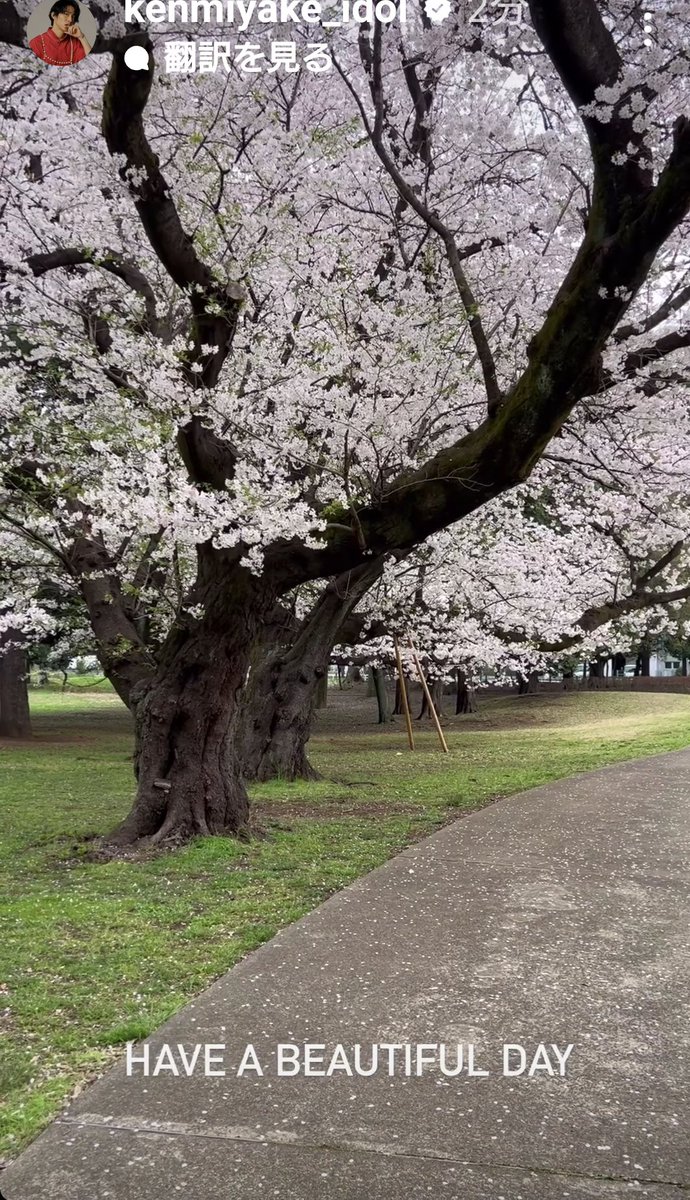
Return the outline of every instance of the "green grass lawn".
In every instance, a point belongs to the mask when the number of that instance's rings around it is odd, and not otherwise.
[[[60,672],[50,672],[40,678],[38,670],[34,669],[31,673],[31,682],[33,687],[40,687],[41,691],[51,691],[65,693],[93,692],[115,694],[111,683],[102,674],[94,672],[86,672],[81,674],[69,673],[66,679]]]
[[[419,751],[410,754],[401,723],[381,730],[373,725],[373,702],[336,694],[336,703],[320,717],[311,757],[325,778],[310,784],[271,783],[254,788],[257,837],[247,844],[215,837],[148,859],[97,863],[88,860],[89,837],[107,831],[125,814],[133,796],[130,716],[111,692],[74,694],[46,691],[32,693],[36,735],[31,743],[0,743],[1,867],[0,1096],[0,1157],[12,1157],[54,1116],[66,1098],[120,1054],[126,1040],[143,1037],[240,958],[327,897],[448,819],[494,798],[606,764],[683,747],[690,742],[690,696],[606,692],[485,700],[479,717],[453,718],[446,723],[451,755],[443,755],[427,725],[417,736]]]

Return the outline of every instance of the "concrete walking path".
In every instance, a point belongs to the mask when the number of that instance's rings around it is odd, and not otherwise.
[[[223,1044],[210,1068],[228,1073],[207,1078],[200,1053],[191,1076],[127,1074],[123,1064],[95,1083],[0,1178],[0,1191],[9,1200],[249,1200],[438,1200],[548,1200],[642,1196],[663,1200],[688,1200],[690,1189],[690,750],[605,769],[503,800],[452,824],[344,890],[245,959],[163,1027],[148,1043],[152,1069],[163,1046],[182,1044],[189,1059],[196,1045]],[[317,1042],[312,1068],[323,1071],[337,1054],[332,1076],[278,1076],[276,1046]],[[414,1074],[418,1045],[447,1046],[446,1070],[455,1066],[457,1046],[464,1047],[463,1074],[443,1074],[434,1049],[421,1075]],[[524,1046],[525,1073],[503,1074],[504,1044]],[[235,1072],[250,1043],[265,1074]],[[372,1045],[382,1046],[375,1075],[354,1074],[356,1044],[362,1070],[372,1064]],[[516,1049],[506,1051],[509,1069],[524,1061]],[[472,1045],[476,1075],[466,1074]]]

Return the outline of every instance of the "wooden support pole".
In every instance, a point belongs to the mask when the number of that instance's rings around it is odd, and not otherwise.
[[[404,676],[403,667],[399,644],[397,638],[394,638],[394,642],[397,664],[401,693],[401,698],[406,722],[409,748],[414,751],[415,747],[414,742],[413,731],[406,685]]]
[[[416,668],[429,708],[444,753],[450,753],[447,745],[426,679],[416,650],[413,643],[411,635],[408,634],[409,643],[413,656]]]

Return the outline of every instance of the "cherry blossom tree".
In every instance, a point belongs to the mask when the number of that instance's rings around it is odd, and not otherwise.
[[[415,667],[407,646],[411,634],[431,680],[451,680],[459,669],[469,681],[488,674],[497,680],[548,669],[556,658],[575,653],[582,657],[631,651],[652,625],[659,637],[683,627],[690,590],[690,558],[688,534],[688,497],[673,510],[653,512],[653,495],[649,491],[635,527],[633,497],[627,497],[625,526],[617,527],[612,518],[616,502],[604,516],[604,496],[588,513],[584,495],[577,495],[575,472],[567,490],[559,494],[558,482],[542,463],[531,482],[551,477],[547,497],[523,485],[454,528],[433,537],[401,566],[386,571],[379,585],[367,596],[367,613],[359,612],[361,642],[356,648],[357,661],[392,666],[395,661],[392,639],[397,635],[411,675]],[[590,481],[578,481],[591,503]]]
[[[652,409],[675,419],[678,398],[667,409],[690,337],[682,319],[689,289],[682,237],[690,203],[690,123],[684,116],[687,61],[678,55],[678,22],[659,18],[654,47],[644,46],[636,4],[531,0],[529,28],[480,32],[457,16],[441,29],[414,12],[405,29],[377,24],[333,33],[334,72],[317,80],[275,74],[248,82],[237,72],[190,77],[128,71],[122,54],[129,39],[146,45],[158,60],[168,31],[123,30],[112,17],[88,60],[55,78],[22,49],[16,21],[5,20],[10,63],[5,99],[2,255],[6,320],[2,351],[3,490],[11,494],[13,526],[41,539],[81,589],[105,668],[136,714],[138,789],[133,810],[112,839],[117,844],[241,830],[249,814],[239,758],[238,717],[254,648],[275,627],[281,599],[311,582],[373,573],[528,479],[571,418],[594,455],[604,419],[618,417],[623,442]],[[154,646],[141,635],[128,591],[133,563],[155,554],[180,565],[180,601]]]
[[[0,530],[0,737],[25,738],[31,736],[31,725],[28,694],[28,674],[29,668],[27,650],[31,643],[53,632],[55,627],[54,620],[47,606],[41,602],[40,588],[47,557],[37,548],[28,546],[25,539],[5,530]]]

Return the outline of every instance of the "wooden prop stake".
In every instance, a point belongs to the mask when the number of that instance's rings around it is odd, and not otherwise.
[[[407,728],[408,741],[410,749],[414,751],[415,747],[406,685],[403,671],[403,667],[399,644],[396,637],[394,642],[397,664],[401,693],[401,697]]]
[[[449,751],[432,698],[419,658],[413,643],[411,635],[408,634],[409,645],[412,652],[416,668],[437,732],[444,753],[449,753]]]

